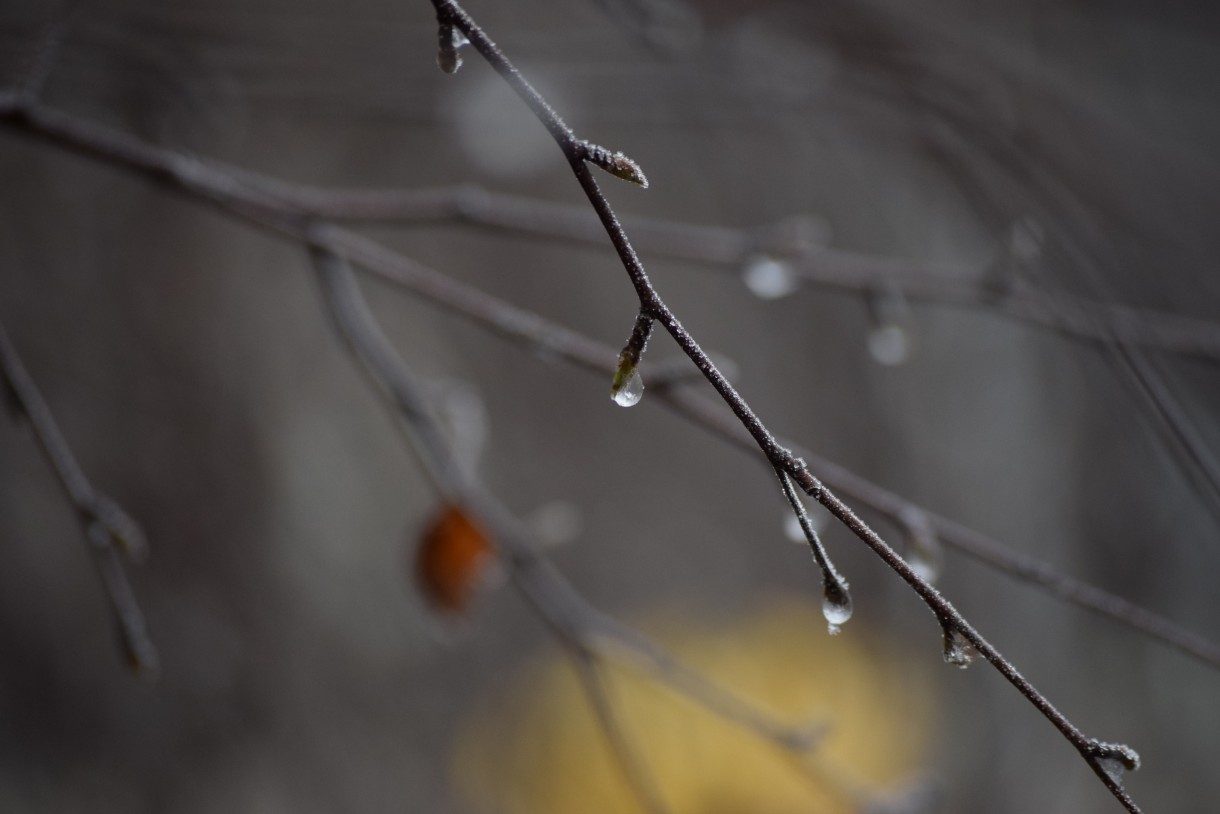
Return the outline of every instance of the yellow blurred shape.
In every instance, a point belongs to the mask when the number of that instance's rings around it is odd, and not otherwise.
[[[798,725],[824,721],[830,731],[809,753],[797,756],[721,718],[631,666],[609,663],[602,667],[603,681],[637,759],[649,769],[671,814],[843,814],[858,810],[864,795],[881,792],[919,772],[929,735],[931,685],[924,673],[868,638],[860,622],[852,622],[839,637],[829,637],[819,607],[801,601],[777,599],[730,619],[709,619],[690,610],[650,613],[636,623],[690,667],[781,720]],[[637,814],[643,810],[612,754],[572,664],[561,654],[551,654],[522,671],[481,708],[474,710],[456,738],[452,779],[469,810],[483,814]]]

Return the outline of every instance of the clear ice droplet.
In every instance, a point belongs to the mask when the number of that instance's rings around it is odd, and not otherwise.
[[[837,635],[841,630],[841,626],[851,619],[853,611],[851,600],[845,583],[838,581],[826,581],[824,588],[823,614],[828,624],[828,632],[832,635]]]
[[[966,669],[973,663],[978,654],[974,646],[960,631],[953,627],[946,627],[944,633],[944,662],[962,669]]]
[[[909,334],[906,328],[898,324],[891,323],[877,326],[870,331],[867,340],[869,352],[873,359],[880,364],[888,366],[895,366],[900,365],[907,361],[910,355],[911,345]]]
[[[777,260],[765,255],[758,255],[748,260],[744,267],[742,274],[745,285],[753,294],[761,299],[778,299],[789,295],[796,291],[799,286],[799,281],[789,263]]]
[[[611,391],[613,401],[621,407],[630,407],[636,405],[641,400],[644,389],[643,380],[638,371],[634,369],[621,381],[616,382]]]

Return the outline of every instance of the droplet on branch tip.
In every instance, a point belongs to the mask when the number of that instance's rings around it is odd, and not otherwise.
[[[630,407],[636,405],[641,400],[644,389],[644,383],[635,364],[625,365],[621,364],[616,371],[612,385],[611,394],[613,401],[621,407]]]
[[[841,632],[841,626],[851,619],[853,611],[851,599],[846,582],[836,576],[828,575],[824,582],[823,614],[828,624],[828,632],[832,635],[836,635]]]

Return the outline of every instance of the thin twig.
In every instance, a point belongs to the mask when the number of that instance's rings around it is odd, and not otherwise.
[[[581,142],[461,7],[453,0],[433,0],[439,24],[452,26],[464,32],[475,48],[527,104],[555,139],[605,229],[639,298],[641,314],[659,322],[699,369],[757,443],[771,465],[792,478],[806,493],[823,504],[834,516],[864,542],[920,596],[945,629],[959,632],[1073,745],[1119,802],[1133,814],[1138,814],[1140,808],[1101,762],[1113,758],[1111,752],[1099,757],[1099,742],[1086,736],[1056,708],[934,588],[914,572],[894,550],[809,471],[805,463],[780,444],[664,302],[650,280],[614,212],[589,170]],[[1132,751],[1123,746],[1133,757],[1131,769],[1139,764]]]
[[[567,647],[568,652],[588,701],[606,739],[610,752],[641,807],[648,814],[666,814],[670,811],[646,762],[640,759],[639,750],[634,747],[616,712],[599,663],[592,653],[575,647]]]
[[[119,556],[120,552],[132,561],[143,560],[147,554],[147,543],[141,528],[117,503],[94,488],[84,473],[40,392],[25,367],[4,326],[0,323],[0,371],[22,414],[28,419],[34,435],[68,500],[74,506],[85,537],[90,546],[119,631],[125,657],[138,675],[150,679],[155,678],[159,669],[159,656],[149,636],[143,614],[131,588]]]

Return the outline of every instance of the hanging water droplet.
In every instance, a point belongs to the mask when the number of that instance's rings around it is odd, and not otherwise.
[[[853,609],[846,583],[841,580],[831,580],[824,582],[824,599],[822,608],[824,617],[827,621],[829,635],[837,635],[841,630],[841,626],[851,619]]]
[[[1093,740],[1089,746],[1089,756],[1104,773],[1116,784],[1122,786],[1124,774],[1127,770],[1134,771],[1140,767],[1140,758],[1137,752],[1124,744],[1116,743],[1106,743]]]
[[[777,299],[790,295],[799,288],[799,280],[788,262],[777,260],[766,255],[755,255],[746,262],[742,272],[744,283],[753,294],[761,299]]]
[[[944,628],[944,648],[943,653],[945,662],[964,670],[969,667],[977,657],[978,653],[973,644],[955,627],[946,624]]]
[[[903,364],[909,358],[911,344],[909,334],[906,328],[898,324],[887,324],[874,327],[868,334],[868,349],[873,359],[880,364],[888,366],[895,366]]]
[[[632,367],[624,376],[616,375],[611,393],[613,401],[621,407],[632,407],[641,400],[644,389],[643,379],[636,368]]]

